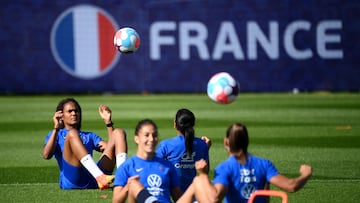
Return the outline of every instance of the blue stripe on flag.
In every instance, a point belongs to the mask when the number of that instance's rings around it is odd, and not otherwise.
[[[74,51],[74,47],[73,26],[73,17],[72,13],[69,13],[60,23],[56,32],[56,38],[55,36],[57,50],[60,57],[63,61],[71,70],[75,70]]]

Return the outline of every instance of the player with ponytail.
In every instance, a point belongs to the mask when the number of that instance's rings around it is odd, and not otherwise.
[[[195,122],[195,118],[194,114],[190,111],[186,109],[180,109],[177,113],[175,119],[175,127],[181,134],[185,136],[185,143],[186,151],[188,156],[192,156],[191,155],[193,151],[193,143],[195,135],[193,134],[195,133],[194,128]]]
[[[206,137],[199,138],[195,136],[195,117],[194,113],[187,109],[183,108],[178,110],[175,116],[174,123],[174,127],[177,132],[177,136],[169,139],[163,140],[159,145],[157,149],[157,155],[162,158],[163,158],[172,162],[176,169],[181,183],[181,188],[184,192],[191,183],[193,179],[196,175],[195,162],[201,159],[203,159],[209,162],[209,153],[208,151],[211,144],[210,140]]]

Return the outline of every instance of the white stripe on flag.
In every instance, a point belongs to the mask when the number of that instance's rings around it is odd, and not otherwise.
[[[98,29],[97,10],[90,6],[86,6],[75,10],[74,15],[74,25],[75,63],[75,71],[77,75],[81,75],[84,77],[91,77],[99,74],[99,49]]]

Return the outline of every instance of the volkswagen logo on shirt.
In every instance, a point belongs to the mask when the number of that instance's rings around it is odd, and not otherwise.
[[[161,185],[162,184],[162,180],[160,176],[156,174],[152,174],[148,176],[147,181],[147,182],[150,187],[154,187],[159,188]]]
[[[160,196],[164,195],[164,189],[161,188],[162,184],[162,180],[160,176],[156,174],[150,174],[147,178],[147,182],[148,186],[145,188],[148,190],[151,195],[156,196]]]
[[[251,195],[255,190],[256,192],[256,187],[252,184],[248,184],[244,185],[241,189],[241,194],[244,198],[249,199]]]
[[[56,61],[64,71],[73,76],[83,79],[91,79],[99,77],[110,71],[116,63],[119,57],[116,50],[113,45],[113,37],[118,27],[114,20],[107,12],[100,8],[92,5],[83,4],[68,8],[57,19],[52,27],[50,40],[52,53]]]

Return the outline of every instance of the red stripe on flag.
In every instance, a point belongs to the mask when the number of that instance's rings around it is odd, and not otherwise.
[[[99,42],[99,47],[100,61],[99,59],[100,71],[101,71],[105,70],[111,63],[113,59],[114,59],[116,54],[116,50],[113,45],[113,38],[116,30],[115,29],[112,24],[107,17],[102,14],[102,13],[98,12],[98,22]]]

